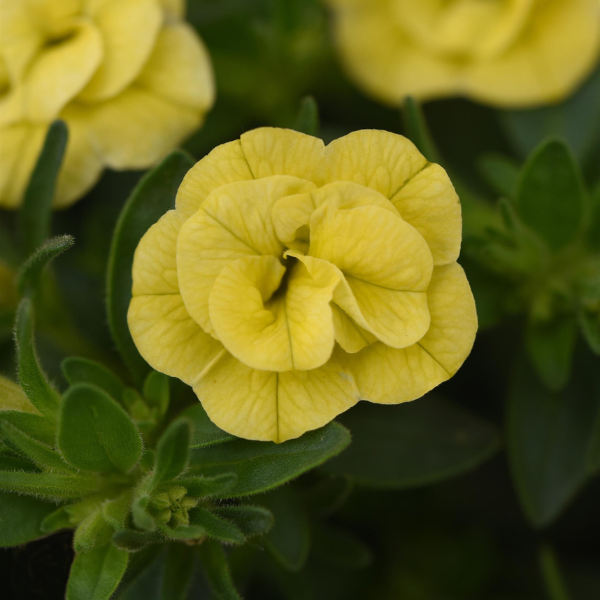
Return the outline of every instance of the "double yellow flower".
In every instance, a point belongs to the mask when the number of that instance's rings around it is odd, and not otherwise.
[[[465,274],[457,262],[461,240],[461,212],[458,198],[443,168],[428,162],[408,139],[381,131],[358,131],[326,145],[319,139],[288,130],[265,128],[245,133],[240,140],[217,147],[187,174],[178,192],[176,206],[148,231],[137,248],[133,269],[133,295],[127,319],[138,350],[153,368],[191,384],[211,419],[221,428],[243,438],[281,442],[323,425],[362,399],[389,405],[415,399],[454,375],[470,352],[477,327],[475,305]]]
[[[54,206],[63,208],[76,200],[92,187],[106,166],[116,169],[143,169],[151,166],[198,127],[214,99],[214,83],[209,57],[199,37],[184,21],[185,0],[0,0],[0,207],[15,208],[21,203],[24,191],[43,142],[49,123],[58,118],[67,121],[70,136],[65,160],[58,183]]]

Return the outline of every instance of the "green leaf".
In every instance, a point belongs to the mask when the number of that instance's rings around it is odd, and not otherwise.
[[[15,337],[19,380],[22,387],[32,404],[44,415],[52,421],[56,421],[60,399],[59,395],[49,382],[39,363],[36,350],[34,336],[34,313],[31,301],[25,298],[21,302],[17,310],[15,326]]]
[[[94,385],[104,391],[114,399],[120,401],[123,394],[126,388],[125,384],[111,371],[99,363],[85,358],[71,357],[64,360],[61,364],[61,368],[64,375],[69,384],[74,385],[78,383],[85,383]]]
[[[127,518],[130,512],[132,497],[132,490],[128,489],[119,496],[115,498],[105,501],[102,506],[102,514],[105,521],[111,525],[115,529],[124,528],[126,524]]]
[[[539,562],[544,584],[549,600],[569,600],[570,596],[568,593],[555,552],[550,546],[545,545],[540,548],[539,555]]]
[[[0,411],[0,422],[8,422],[31,437],[50,446],[55,446],[56,430],[55,423],[42,416],[16,411]]]
[[[44,535],[40,528],[43,520],[56,509],[56,504],[47,503],[36,498],[7,493],[0,493],[0,547],[18,546],[38,538]]]
[[[190,465],[190,474],[202,474],[206,476],[215,476],[222,473],[235,473],[238,478],[236,483],[222,494],[221,498],[232,498],[260,493],[278,486],[325,462],[346,448],[350,442],[350,434],[344,427],[335,423],[331,423],[323,428],[308,433],[297,439],[278,444],[270,442],[255,442],[239,439],[226,444],[193,450]]]
[[[156,530],[157,526],[153,518],[149,513],[147,509],[150,501],[150,496],[146,493],[142,493],[137,497],[135,498],[132,504],[132,516],[134,524],[137,528],[152,532]]]
[[[594,422],[588,454],[588,472],[593,476],[600,472],[600,407]]]
[[[274,526],[264,538],[265,545],[273,557],[286,569],[290,571],[299,571],[305,564],[311,544],[310,533],[310,527],[307,515],[298,495],[291,487],[282,487],[260,497],[259,501],[269,509],[274,515]]]
[[[49,127],[44,144],[29,182],[19,214],[19,222],[25,253],[29,254],[42,244],[49,234],[52,205],[56,183],[68,141],[68,132],[66,124],[62,121],[55,121]]]
[[[558,139],[552,139],[539,146],[528,160],[522,172],[517,191],[517,207],[523,222],[544,239],[552,249],[560,249],[575,239],[581,233],[586,206],[586,197],[579,168],[570,150],[564,142]]]
[[[263,507],[248,505],[240,505],[236,506],[225,506],[214,509],[213,513],[234,523],[246,537],[258,536],[266,534],[273,526],[274,522],[274,517],[272,512]]]
[[[396,406],[378,406],[366,403],[361,403],[343,415],[340,420],[351,430],[353,442],[346,451],[323,467],[326,472],[348,478],[358,484],[379,488],[410,488],[433,483],[454,477],[479,465],[493,455],[499,448],[499,437],[494,427],[460,407],[432,395],[417,401]]]
[[[352,533],[339,527],[322,524],[317,524],[313,530],[313,554],[326,564],[334,568],[348,570],[358,570],[366,568],[373,562],[373,556],[371,550],[368,546]]]
[[[296,119],[295,130],[315,137],[319,137],[319,114],[318,105],[313,96],[307,96],[302,99],[299,111]]]
[[[191,449],[202,448],[234,440],[235,437],[225,432],[212,423],[201,404],[197,403],[183,411],[181,415],[191,420],[193,424],[193,434],[190,446]]]
[[[113,535],[113,542],[117,547],[130,552],[136,552],[150,544],[162,543],[164,540],[160,534],[152,532],[142,531],[134,529],[122,529],[117,531]]]
[[[76,384],[67,391],[61,403],[57,437],[59,449],[68,463],[79,469],[98,472],[115,470],[124,473],[130,470],[140,459],[142,451],[142,443],[139,433],[129,416],[119,404],[99,388],[86,384]]]
[[[42,274],[46,268],[51,262],[61,254],[72,247],[75,241],[73,237],[69,235],[64,235],[49,239],[33,252],[21,267],[17,276],[17,287],[19,292],[23,297],[34,293],[39,289]]]
[[[407,137],[413,142],[429,162],[440,163],[441,161],[438,151],[433,141],[427,124],[420,106],[413,97],[408,96],[405,101],[403,112],[404,121]]]
[[[74,551],[79,554],[91,552],[98,547],[108,544],[111,540],[114,530],[112,526],[103,518],[101,506],[98,509],[86,517],[76,528],[73,543]]]
[[[156,408],[158,412],[158,418],[162,419],[168,408],[170,399],[169,377],[156,371],[151,371],[145,380],[143,390],[145,399],[149,405]]]
[[[515,110],[502,112],[502,121],[516,150],[523,156],[527,156],[547,137],[552,136],[564,138],[575,151],[579,158],[585,158],[593,148],[600,131],[600,69],[597,69],[594,75],[577,91],[560,104],[555,104],[535,109]]]
[[[72,565],[66,591],[66,600],[108,600],[116,589],[126,570],[128,562],[128,553],[110,544],[108,544],[89,553],[76,555]]]
[[[500,154],[489,154],[482,157],[479,162],[479,169],[482,175],[492,189],[500,196],[511,199],[515,197],[517,189],[519,177],[519,165],[515,160]]]
[[[305,503],[312,513],[324,517],[335,513],[341,508],[349,497],[355,486],[348,478],[327,476],[305,491],[304,496]]]
[[[179,478],[174,482],[186,488],[188,495],[195,498],[212,497],[217,497],[221,495],[234,485],[237,480],[237,476],[232,473],[225,473],[212,477],[204,477],[200,476]]]
[[[49,446],[31,437],[6,421],[0,422],[0,430],[3,440],[5,440],[19,452],[39,466],[46,469],[72,473],[76,471],[62,459],[62,457]]]
[[[526,361],[519,361],[509,396],[508,411],[508,447],[512,473],[521,502],[527,516],[535,527],[545,527],[555,520],[567,505],[585,484],[589,475],[589,456],[595,421],[600,410],[600,381],[597,376],[597,359],[588,352],[583,351],[575,357],[573,376],[568,386],[560,393],[552,393],[544,387]]]
[[[590,348],[596,355],[600,355],[600,308],[596,310],[590,310],[585,307],[580,307],[578,313],[578,319],[580,328]]]
[[[24,412],[31,414],[39,414],[22,389],[18,384],[7,378],[0,375],[0,417],[5,411]]]
[[[199,547],[199,553],[207,581],[213,593],[218,600],[242,600],[234,585],[224,551],[219,543],[211,540],[205,540]]]
[[[19,493],[50,499],[76,499],[89,494],[97,489],[97,483],[95,479],[62,475],[54,473],[29,473],[0,471],[0,490]]]
[[[185,600],[192,580],[195,555],[192,548],[188,547],[183,544],[169,544],[167,551],[162,581],[160,600]]]
[[[124,207],[116,226],[111,246],[107,276],[107,310],[110,329],[117,347],[137,383],[141,386],[150,369],[139,353],[130,334],[127,322],[127,312],[131,298],[133,257],[139,241],[149,228],[156,223],[163,214],[173,207],[177,190],[185,174],[194,164],[191,158],[185,153],[178,151],[168,156],[161,164],[145,175],[134,191]]]
[[[573,354],[577,337],[577,323],[571,315],[564,315],[547,322],[538,323],[530,322],[526,330],[525,343],[528,355],[538,375],[546,387],[552,391],[560,391],[568,382],[572,368]]]
[[[233,523],[223,518],[200,506],[198,506],[189,511],[191,525],[195,525],[201,527],[209,537],[219,540],[226,543],[239,544],[243,544],[246,540],[245,536],[239,528]]]
[[[160,529],[165,537],[175,540],[196,540],[205,536],[206,532],[204,528],[198,525],[180,526],[173,528],[161,524]]]
[[[155,467],[153,477],[154,486],[173,479],[182,473],[187,467],[190,452],[189,447],[192,433],[191,428],[191,422],[184,418],[179,418],[171,423],[161,437],[157,445]]]

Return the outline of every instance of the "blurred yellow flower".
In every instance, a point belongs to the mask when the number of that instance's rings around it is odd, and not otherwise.
[[[443,168],[428,162],[406,138],[382,131],[359,131],[324,146],[322,140],[289,130],[264,128],[245,133],[241,139],[216,148],[187,174],[179,190],[175,209],[168,212],[145,234],[135,253],[129,327],[138,349],[151,366],[192,386],[211,419],[221,428],[243,438],[281,442],[322,426],[360,400],[391,404],[413,400],[454,375],[470,352],[477,327],[474,299],[462,268],[457,263],[461,239],[461,212],[458,198]]]
[[[600,47],[600,3],[596,0],[326,0],[333,10],[335,33],[342,58],[351,76],[374,97],[392,104],[399,104],[407,94],[423,99],[461,95],[502,107],[523,107],[559,101],[572,92],[590,72],[597,60]]]
[[[0,207],[13,208],[19,206],[50,122],[58,118],[65,120],[69,128],[69,141],[65,161],[58,181],[55,207],[68,206],[90,189],[106,166],[116,169],[143,169],[151,166],[198,127],[214,99],[214,85],[210,59],[198,35],[184,21],[185,0],[0,0]]]

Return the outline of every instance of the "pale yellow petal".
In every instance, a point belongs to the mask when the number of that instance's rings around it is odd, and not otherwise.
[[[154,165],[176,147],[200,125],[201,117],[198,111],[174,104],[140,87],[130,86],[127,90],[112,99],[96,105],[88,105],[89,121],[100,151],[107,165],[116,170],[129,169],[145,169]]]
[[[204,112],[213,105],[215,94],[215,86],[211,63],[207,50],[196,32],[186,23],[168,24],[160,31],[153,52],[135,83],[173,102]]]
[[[270,216],[274,203],[283,196],[310,190],[315,184],[293,177],[280,176],[257,180],[238,182],[221,186],[212,192],[201,207],[184,225],[179,238],[177,257],[180,288],[188,310],[194,319],[208,332],[214,333],[209,316],[208,302],[211,289],[215,280],[223,268],[236,259],[254,255],[265,255],[282,256],[283,246],[276,237]]]
[[[191,384],[208,364],[223,351],[222,345],[205,333],[189,315],[177,290],[176,253],[177,236],[183,220],[175,211],[169,211],[144,235],[135,253],[133,268],[133,296],[128,313],[128,325],[135,343],[140,353],[153,368]]]
[[[210,193],[220,186],[238,181],[251,180],[253,177],[242,149],[240,140],[236,140],[219,146],[213,150],[193,167],[186,175],[177,193],[176,203],[177,211],[187,217],[195,213]]]
[[[158,0],[117,0],[105,4],[94,16],[94,22],[101,32],[104,50],[102,64],[80,96],[83,101],[96,102],[114,97],[123,90],[138,76],[153,50],[163,19],[163,15]]]
[[[186,9],[186,0],[161,0],[162,7],[166,12],[167,16],[171,18],[183,19],[185,17]]]
[[[566,97],[589,73],[597,62],[600,46],[600,21],[597,2],[593,0],[564,0],[538,3],[525,29],[508,51],[489,63],[474,63],[467,76],[468,92],[476,98],[496,105],[517,107],[556,102]]]
[[[53,207],[58,208],[65,208],[86,194],[97,182],[104,168],[104,163],[94,141],[93,135],[86,120],[79,112],[76,106],[70,105],[61,113],[60,118],[66,121],[68,128],[68,141],[65,155],[58,178]]]
[[[16,208],[21,204],[27,186],[45,139],[48,127],[40,125],[17,124],[0,129],[0,207],[12,209]]]
[[[102,39],[95,25],[89,22],[82,22],[77,28],[74,34],[63,42],[44,49],[33,61],[23,81],[25,110],[29,119],[35,122],[47,122],[56,118],[63,107],[81,91],[93,75],[100,64],[103,57]]]
[[[341,181],[328,184],[309,193],[285,197],[278,201],[273,208],[272,217],[278,238],[285,244],[290,244],[302,233],[297,231],[302,227],[309,224],[312,213],[318,208],[325,205],[341,209],[349,209],[361,206],[377,206],[391,212],[397,216],[398,212],[390,201],[373,189],[350,182]],[[301,241],[308,241],[307,237]]]
[[[403,349],[394,349],[377,342],[357,354],[347,355],[344,360],[353,373],[358,385],[361,398],[375,403],[394,404],[418,398],[455,374],[471,351],[477,328],[477,318],[473,297],[463,269],[456,263],[435,268],[428,293],[431,324],[429,331],[418,343]]]
[[[287,129],[264,127],[247,132],[241,136],[241,144],[252,174],[256,179],[276,175],[290,175],[311,181],[319,185],[323,184],[325,147],[321,139]]]
[[[355,404],[359,398],[353,379],[335,357],[321,368],[308,371],[295,371],[280,373],[251,369],[230,355],[225,355],[210,366],[193,387],[212,421],[222,429],[236,436],[255,440],[281,442],[298,437],[307,431],[321,427]]]
[[[355,353],[378,340],[376,337],[368,331],[359,326],[349,315],[336,304],[332,303],[332,307],[336,341],[346,353]]]
[[[336,140],[329,144],[326,149],[327,181],[351,181],[374,189],[387,198],[391,198],[402,186],[426,166],[427,162],[412,142],[400,135],[378,130],[364,130],[352,133]]]
[[[40,414],[38,410],[33,406],[23,390],[18,384],[0,375],[0,411],[17,411],[35,414]]]
[[[274,371],[306,370],[321,367],[330,357],[334,346],[335,336],[332,312],[330,305],[334,289],[339,281],[338,275],[326,268],[312,276],[303,264],[289,256],[284,267],[275,256],[255,256],[237,260],[223,269],[215,282],[210,295],[209,305],[211,322],[218,338],[231,354],[252,368]],[[286,276],[285,289],[279,290],[286,268],[290,271]]]
[[[430,164],[422,171],[416,175],[392,197],[391,201],[400,213],[403,219],[412,225],[423,237],[427,242],[431,251],[435,265],[441,265],[456,261],[460,252],[462,233],[462,222],[460,201],[448,176],[441,166],[434,164]]]
[[[402,348],[414,343],[424,335],[429,326],[426,291],[430,280],[433,264],[431,253],[423,237],[410,225],[389,211],[375,206],[366,206],[345,210],[338,210],[325,206],[314,212],[311,221],[311,234],[310,255],[336,265],[343,274],[352,294],[340,285],[333,300],[361,325],[391,347]]]

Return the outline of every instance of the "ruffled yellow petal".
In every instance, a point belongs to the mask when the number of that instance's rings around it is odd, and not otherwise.
[[[298,437],[307,431],[321,427],[355,404],[358,399],[357,389],[351,376],[334,356],[324,367],[308,371],[296,371],[276,373],[251,369],[230,355],[226,354],[213,362],[193,387],[212,421],[219,427],[236,436],[254,440],[281,442]]]
[[[66,121],[68,128],[68,142],[65,155],[58,179],[53,206],[57,208],[65,208],[84,195],[91,189],[98,180],[102,172],[104,165],[102,158],[97,149],[91,132],[86,121],[75,106],[71,104],[59,116]]]
[[[374,189],[389,199],[405,184],[428,164],[416,147],[405,137],[384,131],[372,130],[364,130],[355,132],[333,141],[326,148],[326,177],[328,182],[341,181],[351,181]]]
[[[376,337],[368,331],[359,326],[349,315],[336,304],[332,304],[333,318],[336,341],[346,353],[355,353],[367,346],[377,341]]]
[[[240,136],[243,150],[254,178],[261,178],[276,175],[290,175],[311,181],[319,185],[323,184],[325,147],[321,139],[310,136],[291,130],[265,127],[252,130]]]
[[[100,64],[103,56],[102,38],[94,24],[84,21],[77,28],[73,35],[63,42],[46,49],[35,58],[30,67],[23,82],[24,89],[23,94],[26,115],[32,122],[48,122],[56,118],[65,105],[84,88]]]
[[[170,102],[161,97],[139,87],[132,86],[114,98],[96,105],[80,105],[87,109],[89,122],[100,150],[108,166],[116,170],[127,169],[145,169],[155,164],[180,143],[200,125],[201,119],[199,112]]]
[[[477,327],[477,318],[473,297],[463,269],[456,263],[435,268],[428,293],[431,324],[429,331],[418,343],[403,349],[392,349],[378,342],[356,354],[346,355],[345,364],[352,370],[362,399],[384,404],[394,404],[412,400],[421,396],[454,375],[471,351]]]
[[[215,189],[201,207],[183,226],[178,242],[177,261],[180,288],[189,313],[207,332],[214,333],[209,316],[208,302],[211,289],[221,270],[234,260],[254,255],[266,255],[281,256],[284,249],[275,234],[270,216],[273,205],[282,196],[308,191],[314,187],[312,183],[293,177],[280,176],[265,179],[232,183]]]
[[[391,201],[403,218],[419,232],[427,242],[431,251],[435,265],[448,264],[457,260],[460,252],[462,233],[462,221],[460,201],[450,180],[443,168],[435,164],[430,164],[422,171],[417,174],[392,197]]]
[[[135,83],[173,102],[201,111],[206,111],[213,105],[215,94],[215,84],[209,55],[203,43],[193,29],[184,22],[166,25],[159,34],[153,52]]]
[[[210,193],[217,188],[225,184],[254,179],[245,157],[240,141],[236,140],[219,146],[213,150],[193,167],[186,175],[178,191],[176,201],[177,211],[187,217],[195,213]]]
[[[115,96],[122,91],[137,77],[153,50],[163,19],[163,15],[158,0],[114,0],[105,4],[94,14],[94,22],[101,32],[104,50],[103,59],[99,69],[79,97],[86,102],[98,102]]]
[[[311,234],[310,255],[334,264],[341,270],[350,289],[352,298],[343,288],[338,288],[333,300],[361,325],[387,344],[397,348],[403,348],[414,343],[424,335],[429,326],[426,291],[430,280],[433,264],[431,253],[423,237],[410,225],[389,211],[376,206],[365,206],[347,210],[338,210],[324,206],[313,213],[311,220]]]
[[[232,355],[251,368],[273,371],[307,370],[321,367],[330,357],[334,347],[335,335],[330,302],[339,277],[330,270],[323,269],[312,276],[303,264],[296,261],[294,265],[284,267],[275,256],[254,256],[237,260],[223,269],[215,282],[210,295],[209,305],[211,322],[218,338]],[[278,290],[287,267],[285,288]],[[295,260],[290,257],[286,262]]]
[[[586,76],[597,62],[600,46],[600,20],[598,14],[598,3],[594,0],[563,0],[551,2],[538,2],[527,26],[509,50],[488,63],[480,62],[473,64],[467,75],[468,92],[478,99],[503,106],[525,106],[559,101],[570,93]]]
[[[178,377],[190,385],[212,361],[224,351],[222,345],[202,330],[187,312],[178,289],[176,267],[176,242],[183,219],[174,211],[169,211],[143,237],[135,253],[133,268],[133,296],[128,313],[129,327],[136,346],[146,361],[154,368],[173,377]]]
[[[4,208],[17,208],[21,203],[32,172],[42,148],[47,130],[47,126],[39,125],[17,124],[0,129],[0,206]]]

